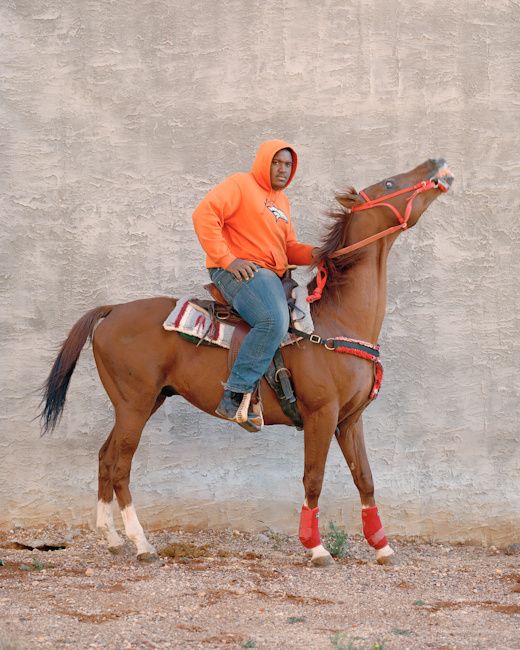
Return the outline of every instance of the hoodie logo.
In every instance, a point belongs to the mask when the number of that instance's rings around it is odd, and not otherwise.
[[[275,218],[277,222],[280,218],[281,219],[287,223],[288,223],[288,219],[287,217],[282,210],[278,208],[273,204],[270,202],[266,201],[266,206],[271,212],[275,217]]]

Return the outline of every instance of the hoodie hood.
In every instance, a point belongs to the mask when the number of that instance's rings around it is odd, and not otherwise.
[[[276,139],[265,141],[259,146],[251,171],[257,183],[264,189],[269,192],[273,191],[271,184],[271,180],[270,176],[272,160],[275,154],[282,149],[290,149],[293,160],[291,172],[286,187],[290,184],[296,172],[297,166],[297,155],[293,147],[285,141]]]

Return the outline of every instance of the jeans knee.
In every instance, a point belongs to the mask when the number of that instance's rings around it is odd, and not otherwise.
[[[257,324],[266,331],[275,339],[283,339],[288,330],[289,324],[289,318],[284,315],[270,314],[263,319]]]
[[[287,315],[281,318],[277,323],[277,334],[278,338],[283,339],[287,333],[288,332],[289,324],[289,318],[288,313]]]

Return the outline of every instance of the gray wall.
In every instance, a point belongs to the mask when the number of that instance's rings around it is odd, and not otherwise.
[[[520,434],[517,411],[520,383],[518,274],[520,158],[520,7],[511,0],[474,2],[382,0],[352,1],[268,0],[103,2],[11,0],[0,7],[1,43],[1,255],[0,526],[32,524],[52,517],[69,522],[90,522],[96,500],[97,452],[112,425],[108,400],[99,383],[90,349],[84,351],[72,382],[64,418],[52,437],[39,438],[36,388],[47,376],[57,348],[74,322],[92,306],[161,294],[202,294],[203,256],[192,230],[191,211],[207,190],[230,172],[248,169],[258,142],[280,136],[296,144],[301,165],[290,191],[299,237],[315,243],[334,190],[353,182],[357,188],[411,167],[431,156],[445,156],[457,178],[453,190],[435,203],[417,227],[399,239],[391,255],[388,312],[381,337],[386,371],[382,393],[366,414],[367,442],[387,533],[500,543],[518,540],[520,532]],[[295,532],[302,495],[302,434],[285,427],[272,427],[255,436],[206,416],[174,397],[148,423],[134,463],[132,486],[138,511],[147,525],[186,524],[280,529]],[[323,516],[359,532],[358,496],[336,447],[331,448],[321,505]]]

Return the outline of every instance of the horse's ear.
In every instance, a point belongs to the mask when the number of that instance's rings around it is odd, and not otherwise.
[[[362,198],[353,187],[350,187],[346,189],[346,191],[341,193],[337,193],[335,197],[338,202],[341,206],[345,208],[349,211],[353,206],[364,202]]]

